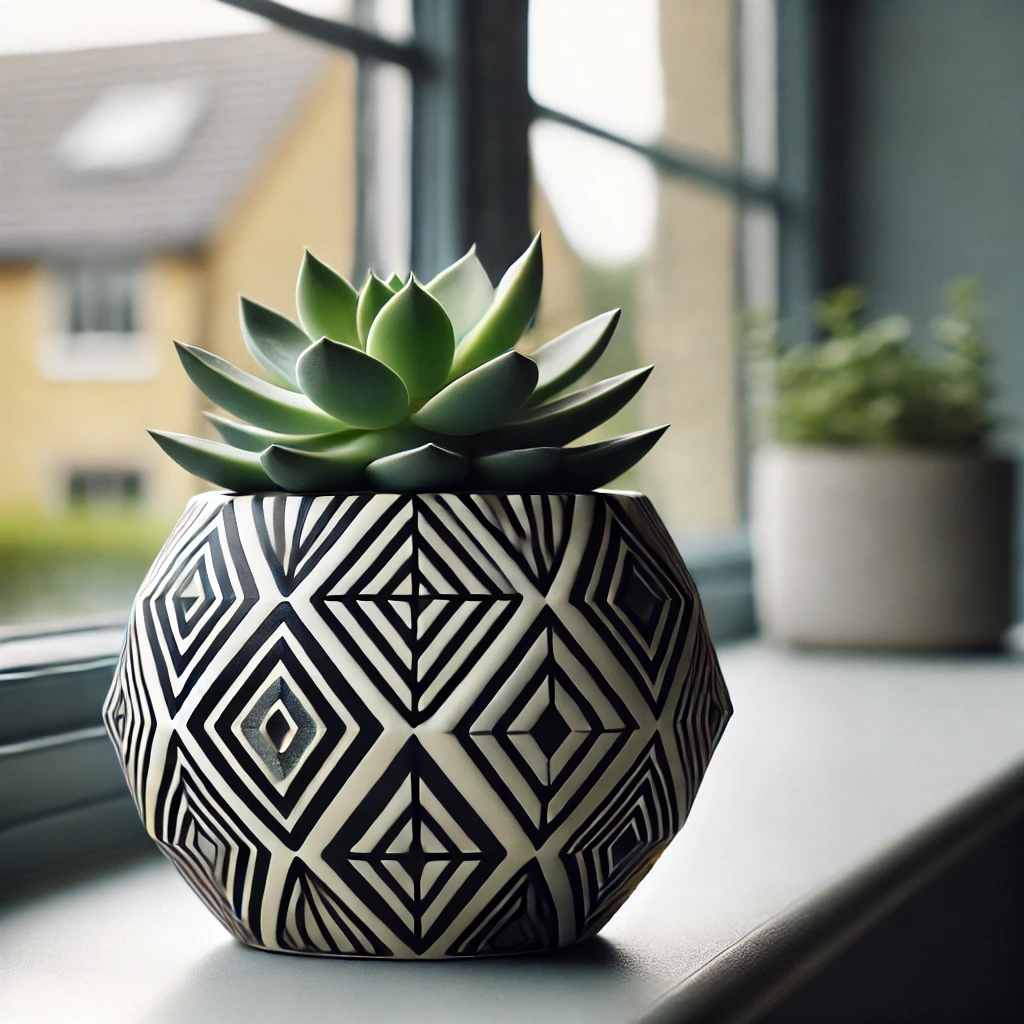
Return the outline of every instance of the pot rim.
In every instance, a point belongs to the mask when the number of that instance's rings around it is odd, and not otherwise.
[[[990,451],[986,449],[977,450],[900,446],[888,447],[859,445],[841,446],[837,445],[780,443],[775,441],[759,446],[754,453],[756,459],[766,456],[788,455],[820,459],[825,458],[851,461],[855,460],[884,462],[905,461],[921,461],[944,462],[948,464],[983,464],[1016,466],[1020,459],[1015,453]]]
[[[363,490],[331,492],[327,491],[305,492],[271,491],[236,492],[214,488],[209,490],[198,492],[191,497],[223,496],[232,499],[259,497],[330,497],[372,497],[379,496],[395,498],[410,497],[456,497],[479,496],[530,497],[536,496],[551,497],[614,497],[634,499],[647,497],[644,492],[601,488],[585,492],[545,490],[484,490],[480,489],[449,491],[400,492]]]

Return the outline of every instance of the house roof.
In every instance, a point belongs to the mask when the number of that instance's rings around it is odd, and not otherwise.
[[[287,33],[270,31],[245,35],[67,52],[0,57],[0,258],[7,260],[89,252],[193,250],[203,243],[252,176],[325,65],[330,51]],[[157,165],[114,173],[82,174],[60,158],[62,140],[99,100],[126,85],[195,82],[204,95],[203,110],[177,151]]]

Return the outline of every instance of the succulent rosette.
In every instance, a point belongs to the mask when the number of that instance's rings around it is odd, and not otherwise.
[[[459,490],[587,492],[614,480],[644,456],[666,430],[664,426],[589,444],[571,444],[610,418],[635,396],[652,369],[644,367],[566,393],[602,356],[620,319],[615,309],[576,326],[526,355],[515,348],[537,313],[544,272],[539,234],[494,288],[474,249],[426,284],[393,275],[387,282],[371,272],[358,292],[344,277],[307,252],[298,275],[296,301],[300,323],[244,297],[240,301],[241,328],[248,350],[266,372],[266,379],[246,372],[211,352],[177,343],[183,367],[202,394],[235,419],[207,412],[222,442],[152,430],[163,450],[187,471],[234,492],[418,492]]]

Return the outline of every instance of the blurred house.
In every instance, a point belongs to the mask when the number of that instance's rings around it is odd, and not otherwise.
[[[144,432],[147,427],[202,433],[201,400],[178,364],[171,342],[174,337],[249,364],[237,326],[238,291],[294,314],[293,284],[304,244],[333,265],[349,268],[355,231],[354,61],[285,34],[256,34],[97,50],[12,56],[0,59],[0,434],[0,510],[95,501],[133,502],[172,515],[198,484],[164,456]]]

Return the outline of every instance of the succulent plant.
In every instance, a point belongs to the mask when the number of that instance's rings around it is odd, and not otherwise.
[[[616,309],[582,323],[525,356],[514,348],[537,311],[543,275],[540,235],[494,287],[473,249],[424,286],[413,276],[383,280],[371,272],[359,292],[335,271],[306,252],[296,285],[300,324],[243,297],[240,302],[240,324],[248,350],[267,372],[267,380],[242,371],[217,355],[176,342],[186,373],[209,400],[238,419],[207,413],[224,442],[159,431],[150,431],[167,454],[188,471],[232,491],[346,492],[357,491],[406,492],[453,490],[585,492],[614,480],[647,453],[667,427],[641,431],[601,442],[566,447],[619,411],[635,395],[651,371],[648,366],[561,395],[595,364],[607,346],[620,316]]]

